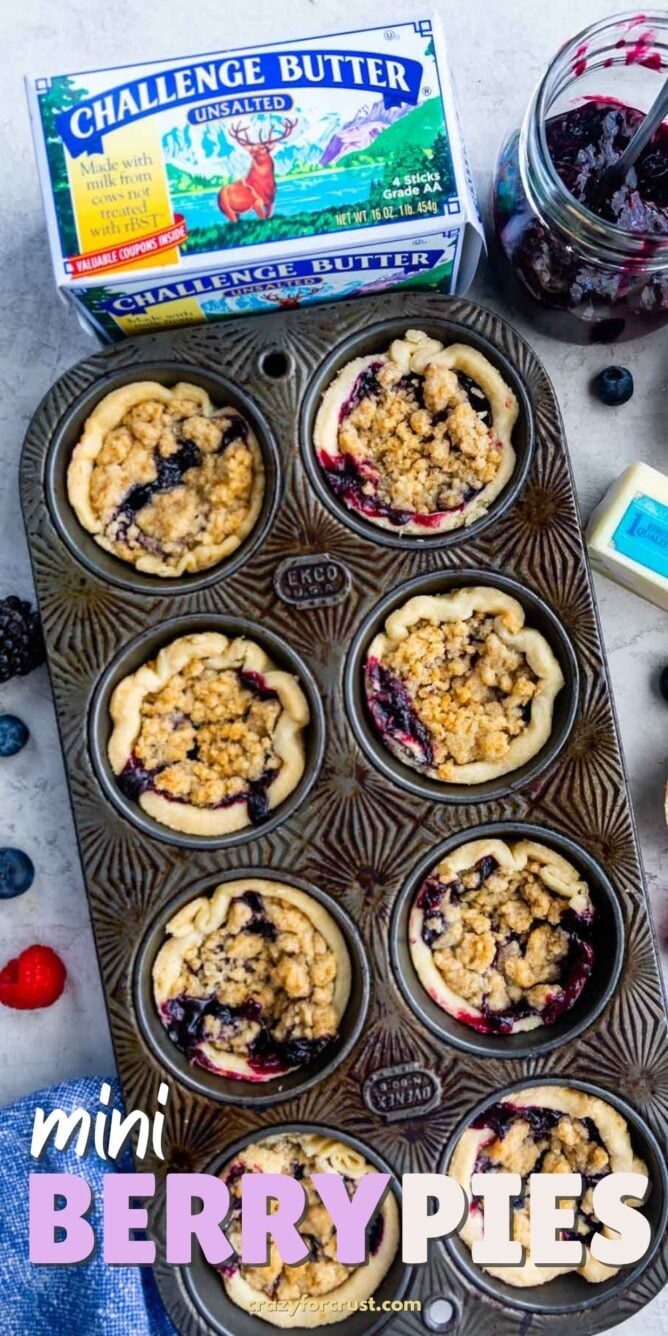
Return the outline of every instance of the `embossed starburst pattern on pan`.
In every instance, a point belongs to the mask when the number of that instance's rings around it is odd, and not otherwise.
[[[372,1001],[363,1035],[338,1071],[303,1094],[260,1111],[215,1103],[172,1082],[165,1136],[167,1168],[199,1170],[236,1137],[284,1122],[329,1122],[368,1141],[396,1171],[438,1169],[447,1135],[484,1094],[531,1077],[584,1077],[626,1095],[664,1141],[668,1132],[668,1039],[636,842],[558,407],[545,372],[529,346],[501,318],[464,300],[404,294],[254,320],[241,319],[139,339],[96,354],[65,374],[49,392],[29,429],[22,464],[23,499],[83,861],[119,1069],[128,1106],[152,1108],[163,1073],[139,1035],[131,1000],[131,972],[138,941],[153,913],[178,891],[219,873],[271,866],[322,888],[350,913],[364,942],[372,977]],[[291,644],[313,671],[325,706],[327,742],[323,769],[306,802],[270,834],[225,850],[186,850],[160,843],[131,826],[102,796],[93,776],[83,723],[88,701],[102,670],[130,638],[170,616],[218,612],[257,620]],[[626,930],[626,956],[619,989],[604,1013],[580,1038],[541,1058],[480,1060],[457,1052],[425,1028],[400,997],[389,957],[389,924],[397,894],[418,860],[449,835],[485,822],[525,818],[573,836],[605,867],[620,897]],[[467,564],[504,572],[544,594],[563,621],[576,649],[581,673],[581,708],[569,741],[554,767],[504,798],[449,807],[413,797],[382,776],[358,749],[342,707],[341,673],[351,634],[380,596],[409,577]],[[234,574],[195,593],[160,597],[115,590],[90,575],[62,543],[46,509],[41,488],[45,457],[53,431],[79,394],[103,374],[161,359],[216,372],[243,389],[271,422],[283,460],[282,499],[269,535]],[[400,312],[412,327],[446,318],[478,332],[504,352],[525,382],[535,415],[536,450],[528,483],[511,508],[475,537],[449,549],[393,549],[357,536],[318,500],[301,466],[297,424],[304,390],[334,344]],[[429,1266],[417,1270],[411,1293],[425,1299],[440,1292],[455,1302],[457,1336],[515,1336],[529,1324],[481,1295],[436,1246]],[[334,557],[349,573],[350,591],[340,602],[302,610],[281,601],[273,580],[279,562],[308,554]],[[604,1301],[586,1317],[587,1332],[601,1331],[634,1312],[660,1289],[668,1274],[666,1247],[625,1294]],[[158,1283],[172,1318],[184,1336],[214,1336],[184,1288],[177,1269],[158,1265]],[[386,1330],[394,1336],[417,1336],[425,1329],[418,1314],[395,1314]],[[261,371],[263,354],[279,349],[287,356],[287,377],[275,381]],[[561,1336],[563,1318],[533,1314],[530,1330]],[[407,1114],[398,1103],[407,1087],[416,1101]]]

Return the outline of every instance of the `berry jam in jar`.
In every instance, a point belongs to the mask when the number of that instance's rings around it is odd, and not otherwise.
[[[668,14],[619,16],[588,28],[560,50],[534,94],[521,129],[510,136],[501,148],[495,175],[493,195],[494,223],[502,267],[515,276],[515,296],[520,291],[547,332],[584,342],[634,336],[668,320],[668,124],[663,123],[621,185],[601,183],[602,173],[620,157],[668,74]]]

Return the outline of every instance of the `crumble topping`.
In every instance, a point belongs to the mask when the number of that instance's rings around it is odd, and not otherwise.
[[[199,1045],[206,1042],[223,1054],[235,1053],[261,1066],[290,1067],[309,1061],[337,1036],[338,1020],[333,1003],[337,970],[336,955],[304,912],[278,897],[265,897],[249,888],[232,900],[224,923],[186,951],[179,976],[171,986],[172,997],[162,1008],[162,1018],[173,1040],[191,1057],[196,1057]]]
[[[151,788],[164,796],[201,807],[214,807],[245,796],[250,786],[268,782],[282,766],[273,746],[273,734],[282,709],[275,692],[266,689],[259,674],[245,674],[237,668],[217,669],[200,658],[193,658],[182,670],[174,674],[160,691],[143,696],[140,709],[141,727],[134,746],[131,762],[140,775],[149,775]]]
[[[187,552],[196,548],[217,547],[236,535],[247,520],[252,506],[257,464],[246,421],[231,408],[216,416],[205,416],[197,399],[182,396],[165,403],[150,398],[127,410],[119,425],[108,431],[93,464],[90,480],[90,505],[102,524],[102,534],[116,555],[134,564],[146,552],[161,557],[167,565],[177,566]]]
[[[574,884],[574,894],[568,896],[551,889],[546,880],[550,875],[549,865],[529,856],[523,868],[501,866],[494,857],[486,856],[448,882],[441,879],[443,864],[425,881],[416,902],[423,912],[422,938],[449,990],[482,1013],[479,1029],[511,1032],[515,1020],[538,1013],[543,1024],[551,1024],[576,1001],[591,971],[594,953],[587,939],[594,913],[587,884],[581,881]],[[475,1017],[464,1017],[466,1023],[475,1024]]]
[[[360,376],[338,431],[338,448],[343,456],[351,456],[363,471],[362,494],[375,499],[391,511],[430,515],[462,507],[495,478],[501,462],[500,444],[491,425],[490,405],[484,393],[471,378],[434,362],[427,365],[423,376],[406,370],[390,359]]]
[[[239,1270],[244,1280],[256,1291],[275,1301],[297,1301],[303,1296],[312,1297],[325,1296],[337,1289],[359,1268],[336,1261],[336,1233],[331,1217],[312,1186],[311,1175],[316,1172],[340,1172],[350,1196],[357,1187],[358,1176],[373,1169],[362,1157],[347,1146],[318,1137],[287,1134],[257,1142],[248,1147],[220,1174],[230,1189],[232,1207],[229,1224],[226,1229],[230,1242],[238,1253],[241,1249],[241,1175],[249,1171],[289,1175],[301,1182],[307,1196],[307,1211],[298,1225],[299,1232],[306,1237],[310,1252],[310,1258],[297,1266],[285,1265],[272,1239],[267,1266],[247,1266],[242,1263],[223,1268],[223,1275]],[[372,1255],[379,1249],[383,1232],[383,1216],[379,1213],[372,1222],[369,1232],[369,1248]],[[333,1163],[329,1153],[340,1151],[342,1164],[352,1157],[356,1161],[354,1177],[348,1177],[336,1159]]]
[[[530,721],[531,704],[539,679],[530,667],[524,654],[504,643],[495,630],[495,617],[475,611],[468,619],[436,623],[424,620],[417,622],[406,637],[386,653],[375,671],[372,660],[367,661],[372,700],[379,674],[381,688],[391,692],[394,682],[406,696],[423,741],[422,765],[430,767],[440,779],[450,778],[452,762],[460,766],[477,761],[499,761],[508,750],[511,740],[522,733]]]
[[[484,1113],[473,1126],[481,1128],[490,1127],[491,1135],[480,1150],[473,1172],[514,1172],[522,1175],[524,1202],[513,1209],[513,1238],[528,1247],[530,1242],[530,1193],[527,1179],[531,1173],[580,1173],[583,1177],[583,1195],[576,1207],[574,1231],[559,1230],[560,1238],[576,1238],[587,1245],[599,1226],[594,1213],[592,1193],[597,1181],[611,1172],[610,1156],[602,1141],[595,1122],[589,1117],[580,1118],[548,1108],[530,1107],[526,1109],[507,1103],[500,1103]]]

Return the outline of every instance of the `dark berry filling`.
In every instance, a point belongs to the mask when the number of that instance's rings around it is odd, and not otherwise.
[[[390,506],[365,489],[377,484],[377,475],[366,462],[355,460],[351,454],[340,454],[335,457],[322,450],[319,455],[320,464],[326,474],[330,488],[348,507],[370,518],[382,518],[399,528],[414,518],[410,511],[399,510]]]
[[[575,109],[549,119],[546,124],[546,137],[551,158],[560,177],[572,195],[603,219],[628,230],[665,236],[668,232],[668,126],[661,126],[623,183],[601,188],[600,179],[605,167],[619,159],[645,115],[635,108],[619,103],[593,99]]]
[[[285,1071],[310,1064],[333,1043],[336,1036],[329,1035],[314,1039],[297,1036],[277,1039],[263,1016],[261,1003],[251,997],[240,1006],[232,1007],[220,1002],[214,994],[203,999],[182,994],[161,1005],[161,1015],[170,1039],[185,1055],[189,1061],[217,1070],[199,1051],[207,1039],[207,1018],[212,1018],[226,1028],[238,1029],[249,1022],[258,1023],[260,1028],[248,1047],[247,1060],[252,1071],[258,1075],[270,1073],[278,1075]],[[244,924],[243,931],[274,941],[277,935],[276,926],[266,912],[264,899],[258,892],[248,889],[239,897],[251,912],[252,918]]]
[[[187,472],[201,465],[202,457],[199,447],[186,437],[175,452],[168,456],[163,455],[157,447],[153,454],[156,477],[149,482],[133,485],[126,494],[112,518],[117,537],[126,541],[128,527],[132,524],[136,515],[153,501],[158,494],[172,490],[181,484]],[[235,416],[223,433],[217,453],[221,452],[236,440],[248,438],[248,426],[242,418]],[[139,530],[135,540],[153,550],[159,550],[159,546],[154,539],[150,538]]]
[[[170,802],[187,802],[188,798],[182,798],[158,789],[155,781],[167,765],[159,766],[153,769],[146,768],[133,751],[115,780],[124,796],[135,802],[147,791],[157,791]],[[268,769],[258,779],[249,781],[245,789],[225,798],[211,807],[215,810],[235,805],[241,802],[247,802],[250,823],[255,826],[266,820],[269,813],[269,789],[277,774],[276,769]],[[241,672],[239,676],[244,686],[263,700],[276,698],[277,693],[269,687],[263,674],[252,671]],[[198,748],[196,741],[188,754],[189,759],[197,760]]]
[[[277,694],[275,690],[269,686],[264,675],[257,671],[251,670],[242,670],[239,675],[243,685],[254,692],[261,700],[277,699]]]
[[[401,527],[412,521],[427,529],[438,525],[442,514],[460,512],[472,501],[481,489],[468,485],[462,486],[460,503],[456,506],[426,514],[422,514],[395,508],[377,497],[378,474],[369,461],[357,459],[347,452],[333,456],[323,449],[319,454],[319,460],[332,491],[350,508],[371,519],[384,519],[394,526]],[[356,381],[351,394],[342,407],[339,414],[340,424],[367,397],[378,395],[383,391],[376,374],[382,363],[376,363],[362,371]],[[457,371],[458,380],[468,396],[475,410],[487,428],[493,424],[490,402],[482,390],[470,376]],[[424,408],[423,377],[415,373],[406,373],[396,384],[396,388],[410,393],[414,399],[416,408]],[[434,415],[434,422],[445,420],[450,409]]]
[[[373,1219],[370,1226],[368,1234],[368,1250],[370,1256],[375,1256],[379,1250],[383,1240],[385,1227],[384,1218],[381,1212],[378,1212]]]
[[[259,893],[248,890],[244,892],[240,898],[251,911],[252,917],[244,926],[244,931],[264,938],[268,940],[276,940],[277,930],[271,919],[266,915],[262,898]]]
[[[570,940],[568,953],[562,965],[562,976],[559,984],[554,984],[554,990],[548,1003],[541,1009],[534,1007],[525,999],[514,1002],[502,1010],[491,1010],[487,998],[483,998],[480,1006],[481,1018],[467,1016],[467,1025],[481,1033],[511,1033],[514,1025],[519,1020],[538,1015],[545,1026],[551,1026],[565,1014],[579,998],[592,971],[594,959],[593,945],[582,936],[570,931]],[[586,931],[587,924],[583,923],[581,932]]]
[[[362,371],[356,380],[350,395],[341,408],[339,414],[339,423],[352,413],[362,400],[372,395],[376,396],[382,391],[376,374],[382,365],[381,360],[371,364]]]
[[[530,1135],[535,1142],[546,1142],[531,1170],[531,1174],[545,1172],[544,1167],[545,1158],[549,1152],[551,1135],[564,1116],[563,1111],[540,1107],[522,1107],[509,1102],[500,1102],[480,1114],[470,1125],[475,1130],[489,1130],[495,1140],[503,1141],[515,1121],[528,1122],[530,1129]],[[559,1238],[576,1240],[588,1247],[597,1229],[594,1218],[580,1207],[577,1213],[579,1229],[559,1231]],[[481,1147],[474,1164],[473,1173],[485,1173],[508,1172],[508,1166],[498,1159],[492,1160],[486,1150],[487,1143]],[[591,1144],[605,1149],[597,1127],[592,1119],[585,1117],[574,1120],[583,1127]],[[597,1174],[582,1173],[583,1195],[610,1172],[606,1169]],[[525,1200],[527,1188],[527,1176],[523,1176],[521,1193],[510,1201],[513,1208],[521,1208]]]
[[[193,442],[186,440],[181,444],[176,452],[169,456],[162,455],[157,449],[154,453],[154,458],[157,478],[149,482],[132,486],[124,498],[116,514],[125,517],[129,520],[152,501],[156,494],[173,489],[181,483],[185,473],[201,464],[201,452]]]
[[[374,724],[382,737],[410,755],[411,762],[428,769],[433,763],[433,748],[428,730],[414,710],[409,692],[399,679],[395,677],[375,658],[369,658],[365,670],[367,698]]]
[[[229,1007],[219,1002],[215,996],[200,998],[184,995],[180,995],[162,1004],[162,1015],[170,1040],[191,1060],[196,1056],[197,1050],[206,1037],[205,1022],[211,1017],[225,1026],[235,1026],[240,1020],[255,1020],[256,1016],[247,1012],[248,1003],[240,1008]]]
[[[532,1106],[526,1108],[509,1102],[499,1102],[481,1113],[470,1125],[476,1130],[489,1129],[497,1139],[503,1139],[511,1126],[518,1118],[527,1121],[535,1138],[540,1138],[550,1134],[557,1125],[562,1115],[561,1111]]]
[[[264,1026],[250,1047],[248,1057],[249,1066],[256,1074],[265,1074],[270,1072],[278,1074],[290,1069],[309,1065],[329,1047],[332,1042],[331,1037],[323,1037],[316,1039],[297,1037],[277,1041]]]
[[[118,786],[124,795],[133,801],[137,801],[143,793],[154,788],[154,781],[160,770],[147,770],[142,763],[133,753],[129,758],[123,769],[117,777]]]
[[[210,1017],[227,1028],[237,1029],[248,1022],[259,1022],[260,1030],[248,1047],[247,1062],[255,1074],[272,1073],[278,1075],[288,1070],[309,1065],[333,1043],[333,1036],[311,1039],[300,1037],[276,1039],[262,1018],[262,1009],[257,1001],[250,999],[238,1007],[231,1007],[219,1002],[215,995],[204,998],[180,995],[163,1004],[161,1010],[162,1019],[170,1039],[189,1061],[217,1069],[211,1063],[204,1063],[199,1049],[208,1039],[206,1021]],[[275,935],[275,926],[267,920],[267,925]],[[257,931],[256,927],[246,927],[246,931]]]
[[[445,904],[458,904],[467,891],[477,891],[498,866],[496,860],[490,856],[486,856],[473,866],[478,875],[477,882],[470,884],[466,887],[457,879],[449,883],[444,883],[434,876],[427,879],[419,892],[416,903],[423,913],[422,939],[429,948],[446,930],[446,921],[444,911]]]

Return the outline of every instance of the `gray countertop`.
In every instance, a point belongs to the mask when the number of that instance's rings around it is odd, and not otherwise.
[[[353,14],[346,4],[294,0],[280,19],[272,0],[254,0],[243,6],[205,0],[187,6],[170,0],[139,6],[135,0],[117,0],[112,7],[71,0],[65,10],[44,0],[22,0],[5,18],[4,85],[0,159],[3,182],[0,360],[2,434],[0,438],[0,594],[31,595],[32,582],[18,499],[17,474],[20,446],[29,417],[51,382],[73,362],[92,353],[94,345],[55,293],[22,83],[24,72],[53,73],[243,44],[379,23],[374,0],[357,0]],[[35,940],[52,945],[65,959],[70,977],[64,997],[51,1010],[23,1013],[3,1009],[0,1030],[0,1103],[47,1083],[79,1074],[111,1072],[113,1061],[46,670],[0,687],[0,710],[18,713],[31,726],[31,742],[21,755],[2,763],[1,841],[23,847],[34,860],[38,875],[28,895],[0,903],[0,964]],[[626,344],[618,353],[599,345],[585,349],[541,338],[501,301],[485,266],[470,295],[510,316],[534,346],[554,383],[564,416],[582,512],[585,517],[614,476],[637,457],[666,470],[667,334]],[[608,0],[566,0],[559,6],[544,0],[468,0],[464,8],[442,0],[440,6],[455,74],[468,146],[481,196],[486,196],[500,134],[519,122],[532,89],[551,55],[576,29],[609,13]],[[667,615],[598,576],[597,594],[642,850],[659,938],[665,940],[664,967],[668,967],[668,901],[665,894],[666,830],[662,812],[668,706],[656,692],[657,671],[668,658]],[[616,359],[632,369],[637,389],[630,403],[616,411],[599,405],[587,392],[591,374]],[[657,1334],[668,1327],[666,1293],[618,1331]],[[397,20],[431,8],[392,0],[391,17]]]

